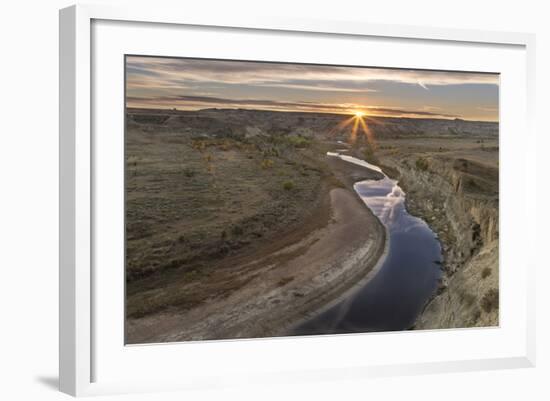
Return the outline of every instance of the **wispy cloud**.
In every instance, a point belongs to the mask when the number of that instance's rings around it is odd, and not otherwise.
[[[429,90],[428,88],[422,81],[418,80],[417,82],[419,86],[421,86],[423,89],[428,90]]]
[[[479,110],[489,112],[498,112],[498,108],[496,107],[480,107],[482,106],[476,108]]]
[[[232,61],[136,57],[129,57],[127,61],[130,71],[138,71],[142,74],[153,75],[174,82],[185,80],[215,81],[227,83],[268,84],[280,84],[297,80],[303,82],[364,82],[386,80],[414,84],[420,84],[423,88],[427,85],[446,85],[472,83],[498,84],[498,74],[430,71],[399,69],[313,65]]]
[[[286,110],[349,112],[350,107],[367,109],[374,113],[399,114],[395,110],[420,116],[468,117],[490,119],[498,114],[488,108],[498,108],[498,93],[489,88],[498,88],[499,76],[495,74],[356,67],[196,59],[128,56],[126,62],[128,104],[155,107],[178,107],[188,109],[210,107],[253,107]],[[435,112],[425,108],[426,102],[437,105],[439,111]],[[480,90],[470,96],[464,89],[466,85]]]
[[[205,96],[162,96],[150,98],[146,97],[130,97],[127,98],[128,107],[175,107],[183,109],[192,109],[195,105],[199,104],[204,108],[261,108],[270,110],[289,111],[318,112],[322,112],[346,114],[352,113],[357,110],[361,110],[372,115],[405,116],[415,116],[453,118],[458,117],[455,115],[428,111],[427,110],[405,109],[390,108],[388,107],[366,106],[355,104],[339,104],[304,102],[292,102],[278,101],[263,99],[233,99]]]

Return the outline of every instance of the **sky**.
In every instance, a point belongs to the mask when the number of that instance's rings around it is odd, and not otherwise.
[[[239,61],[158,57],[126,56],[126,107],[160,108],[164,109],[195,110],[210,108],[237,108],[282,111],[294,111],[351,114],[361,112],[369,116],[463,119],[481,121],[498,121],[499,74],[398,69]]]

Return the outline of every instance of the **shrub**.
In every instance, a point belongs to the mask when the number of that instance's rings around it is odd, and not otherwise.
[[[472,314],[471,323],[472,326],[476,324],[480,318],[481,316],[481,312],[476,306],[476,308]]]
[[[233,146],[232,142],[228,141],[230,140],[225,139],[219,146],[219,147],[222,151],[226,151],[230,150]]]
[[[373,149],[370,147],[366,147],[363,151],[363,155],[365,160],[370,163],[377,164],[380,162],[378,160],[374,153]]]
[[[242,235],[244,233],[244,229],[240,226],[237,225],[232,227],[231,231],[233,235]]]
[[[469,293],[465,293],[462,295],[462,299],[465,305],[469,307],[473,305],[475,301],[475,296]]]
[[[294,280],[294,277],[283,277],[285,278],[281,278],[277,283],[277,286],[280,287],[281,287],[289,283]]]
[[[283,184],[283,188],[288,191],[293,189],[294,187],[295,186],[293,181],[285,181]]]
[[[415,164],[417,169],[424,171],[428,170],[429,165],[428,161],[424,158],[418,158]]]
[[[190,168],[185,168],[183,169],[183,173],[186,177],[190,178],[195,176],[196,175],[196,171]]]
[[[309,146],[311,142],[310,140],[301,136],[288,136],[287,139],[288,143],[293,146],[297,148],[304,148]]]
[[[279,157],[280,155],[280,153],[278,149],[274,146],[270,146],[270,147],[263,150],[262,153],[264,157]]]
[[[493,310],[498,308],[499,302],[499,290],[494,288],[487,291],[481,300],[481,306],[483,310],[487,313],[491,312]]]
[[[484,279],[491,275],[492,272],[490,268],[489,267],[485,267],[482,271],[481,275],[482,279]]]
[[[206,142],[203,140],[193,140],[192,145],[192,147],[200,152],[204,151],[206,148]]]
[[[261,163],[261,168],[264,169],[268,169],[272,167],[274,163],[272,160],[268,159],[263,159]]]

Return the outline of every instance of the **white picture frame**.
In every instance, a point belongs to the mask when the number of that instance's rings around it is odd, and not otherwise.
[[[150,8],[114,8],[107,6],[79,5],[60,10],[60,373],[60,390],[72,395],[85,395],[204,388],[255,383],[269,383],[425,373],[535,366],[534,280],[535,262],[529,241],[519,238],[523,229],[533,232],[536,211],[529,203],[527,191],[512,192],[505,183],[514,181],[535,187],[534,178],[525,172],[534,170],[535,136],[532,126],[534,106],[534,36],[530,34],[382,25],[359,22],[306,20],[248,15],[239,18],[210,15],[191,15],[182,10]],[[170,35],[188,35],[191,28],[205,44],[210,43],[205,35],[237,35],[248,42],[261,33],[266,41],[273,41],[272,52],[289,52],[276,58],[294,59],[291,46],[276,45],[282,37],[327,43],[336,37],[343,46],[360,41],[404,42],[424,47],[427,55],[435,45],[442,54],[452,46],[452,53],[475,51],[480,55],[467,69],[457,63],[454,68],[469,70],[478,66],[479,71],[503,72],[506,78],[501,94],[501,173],[501,264],[525,254],[518,270],[504,269],[501,273],[501,302],[509,316],[501,316],[501,326],[497,328],[315,337],[226,341],[125,347],[118,337],[111,343],[104,338],[110,329],[119,331],[121,281],[115,278],[110,287],[105,286],[106,276],[95,271],[105,256],[96,250],[105,229],[101,195],[117,186],[116,173],[111,183],[100,179],[107,166],[114,172],[119,165],[115,159],[120,141],[97,141],[94,135],[104,122],[117,133],[123,120],[122,103],[117,106],[124,82],[115,90],[105,84],[120,81],[120,73],[104,74],[103,70],[125,53],[151,52],[151,47]],[[429,344],[443,345],[447,341],[454,341],[454,349],[421,359],[411,350]],[[453,64],[448,60],[434,61],[427,57],[422,60],[408,61],[406,67],[444,69]],[[158,366],[160,360],[169,368],[177,366],[186,374],[147,371],[146,366]],[[113,304],[113,314],[105,313],[105,303],[93,297],[99,286]],[[342,349],[367,349],[372,342],[379,352],[370,349],[367,359],[359,351],[342,356]],[[219,362],[215,369],[200,362],[202,358],[211,363],[218,354],[232,363]],[[403,54],[385,60],[383,65],[401,65]],[[175,45],[163,40],[163,54],[171,56]],[[102,119],[102,106],[115,111],[112,119]],[[284,354],[302,356],[291,363],[280,356]],[[103,95],[112,89],[115,93],[112,104]],[[323,62],[329,58],[315,58],[311,52],[308,61]],[[321,348],[326,354],[321,361],[314,357]],[[253,46],[240,57],[250,59]],[[131,43],[130,37],[142,39],[140,44]],[[257,50],[257,59],[270,56]],[[465,349],[467,344],[480,344],[478,348]],[[521,132],[521,136],[512,136],[508,132]],[[113,193],[114,204],[121,199]],[[390,347],[397,355],[384,351]],[[514,216],[513,205],[519,210]]]

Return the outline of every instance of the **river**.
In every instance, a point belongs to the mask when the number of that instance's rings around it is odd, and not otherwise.
[[[438,281],[442,273],[440,268],[442,259],[441,247],[436,235],[425,221],[408,213],[405,206],[405,194],[396,181],[388,177],[379,167],[362,160],[335,152],[329,152],[327,157],[338,157],[348,162],[358,164],[384,174],[384,178],[380,180],[367,180],[358,182],[354,185],[354,189],[363,201],[387,229],[388,252],[377,273],[363,286],[333,306],[293,329],[290,335],[311,335],[406,330],[412,326],[425,304],[437,289]]]

